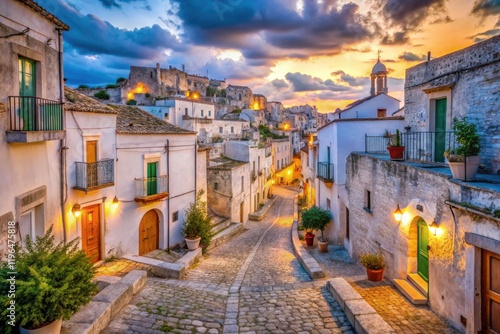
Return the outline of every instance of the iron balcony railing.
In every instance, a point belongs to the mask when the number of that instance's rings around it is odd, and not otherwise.
[[[55,101],[36,97],[22,96],[9,96],[10,131],[58,131],[63,130],[63,118],[62,105],[59,101]]]
[[[81,162],[76,162],[76,184],[75,189],[86,191],[88,191],[106,187],[114,185],[114,159],[104,159],[99,161],[91,163]]]
[[[153,177],[135,178],[135,198],[138,199],[145,198],[153,196],[162,195],[168,195],[168,176],[159,176],[157,177]]]
[[[333,182],[334,180],[334,167],[332,163],[324,162],[318,162],[317,167],[317,177],[322,180],[325,181]]]
[[[444,162],[444,154],[445,150],[454,150],[457,146],[454,131],[440,131],[434,132],[428,131],[426,132],[409,132],[401,133],[401,145],[405,147],[405,151],[404,155],[406,160],[434,163],[440,163]],[[365,135],[365,153],[388,154],[387,147],[391,145],[395,140],[394,135],[389,137],[385,136],[369,136]]]

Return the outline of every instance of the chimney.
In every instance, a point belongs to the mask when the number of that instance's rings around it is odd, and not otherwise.
[[[185,72],[185,66],[186,65],[182,64],[182,71]]]
[[[427,61],[430,61],[431,59],[431,53],[432,52],[428,51],[427,56]]]

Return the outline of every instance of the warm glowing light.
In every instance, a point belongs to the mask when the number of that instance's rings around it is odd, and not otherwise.
[[[259,110],[259,103],[257,102],[255,102],[253,108],[255,110]]]
[[[404,212],[402,216],[402,220],[401,221],[404,226],[408,226],[409,225],[411,220],[411,216],[410,213],[406,212]]]
[[[134,95],[132,92],[128,92],[127,95],[127,100],[129,100],[133,99]]]
[[[114,208],[116,208],[118,206],[119,202],[118,198],[115,196],[112,202],[113,209]]]
[[[288,170],[287,174],[288,172],[288,175],[290,175],[292,174],[291,170]]]
[[[289,126],[288,124],[284,124],[284,130],[288,130]]]
[[[439,226],[434,220],[429,227],[430,232],[435,236],[437,236],[439,232],[438,231],[440,230]]]
[[[127,93],[127,99],[130,100],[134,98],[134,94],[142,94],[146,92],[147,90],[143,83],[139,83],[135,88]]]
[[[398,203],[397,208],[394,213],[394,217],[397,222],[401,222],[403,213],[400,208],[399,204]]]
[[[74,205],[72,209],[72,212],[75,218],[76,218],[80,217],[81,213],[81,207],[78,203]]]
[[[275,184],[275,180],[272,180],[272,184]]]
[[[144,91],[144,87],[143,85],[139,83],[135,91],[137,93],[142,94]]]

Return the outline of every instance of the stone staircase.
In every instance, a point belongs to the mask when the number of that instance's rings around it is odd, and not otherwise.
[[[211,230],[213,234],[212,241],[207,251],[210,251],[228,240],[232,237],[240,232],[243,228],[243,223],[233,222],[228,218],[219,216],[215,214],[209,210],[209,216],[211,220],[212,226]]]
[[[397,289],[408,299],[415,305],[427,305],[428,301],[428,283],[423,280],[417,273],[411,273],[413,274],[408,274],[407,279],[394,279],[394,283]]]

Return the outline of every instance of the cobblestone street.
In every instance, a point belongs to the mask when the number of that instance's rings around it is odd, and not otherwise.
[[[133,298],[131,302],[114,317],[104,333],[324,333],[353,333],[353,329],[344,313],[325,287],[326,280],[312,281],[295,256],[292,247],[290,236],[295,191],[285,188],[276,188],[275,193],[279,198],[262,222],[249,221],[244,232],[217,248],[187,273],[184,280],[149,278],[145,288]],[[427,308],[420,308],[419,313],[411,313],[413,307],[390,286],[363,286],[363,270],[343,253],[334,252],[322,257],[313,253],[329,277],[344,276],[384,318],[394,317],[387,320],[396,331],[402,333],[436,333],[453,332]],[[422,324],[417,326],[415,322],[408,322],[407,318],[417,319]],[[384,294],[389,294],[390,298],[385,298]]]

